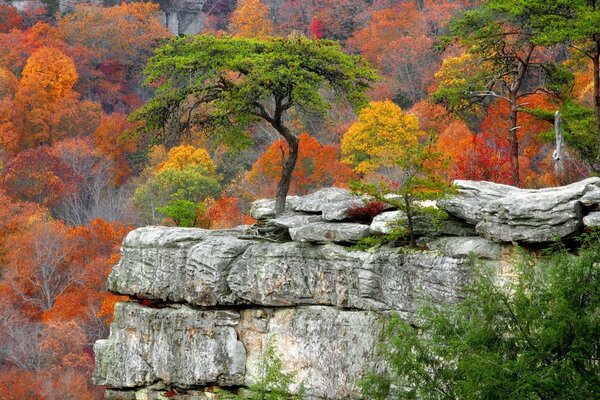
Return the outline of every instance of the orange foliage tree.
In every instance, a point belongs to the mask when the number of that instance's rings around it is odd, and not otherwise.
[[[237,6],[230,18],[229,30],[236,36],[248,38],[256,38],[263,39],[273,34],[273,28],[271,20],[269,18],[269,9],[259,0],[239,0]]]
[[[19,148],[24,149],[36,147],[45,144],[50,144],[67,136],[88,135],[93,131],[99,122],[100,116],[100,108],[92,102],[79,100],[79,96],[73,89],[78,77],[73,60],[58,49],[43,47],[34,52],[28,60],[23,72],[15,98],[12,120],[19,137]]]
[[[96,149],[113,161],[112,173],[115,183],[120,184],[124,182],[131,174],[131,169],[127,157],[128,154],[132,154],[137,148],[137,142],[131,137],[124,136],[125,131],[132,129],[133,125],[127,121],[127,116],[119,113],[114,113],[110,115],[103,115],[98,126],[93,133],[93,138]]]

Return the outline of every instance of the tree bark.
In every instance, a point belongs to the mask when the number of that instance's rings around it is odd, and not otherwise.
[[[277,186],[275,212],[277,216],[281,215],[285,211],[286,203],[286,199],[290,186],[294,169],[297,161],[299,148],[299,139],[293,134],[289,130],[282,122],[279,117],[273,121],[272,125],[286,141],[289,149],[287,158],[284,162],[282,174]]]

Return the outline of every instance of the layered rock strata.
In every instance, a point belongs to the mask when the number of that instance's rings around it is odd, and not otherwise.
[[[561,188],[526,190],[484,182],[457,181],[458,196],[438,203],[451,217],[435,232],[424,222],[419,249],[381,247],[367,251],[354,251],[348,246],[366,236],[388,233],[403,213],[388,209],[370,223],[350,220],[351,210],[369,200],[332,187],[306,196],[289,198],[287,214],[275,218],[273,200],[256,201],[251,211],[259,225],[221,231],[157,227],[146,227],[131,232],[123,243],[122,258],[109,277],[108,290],[131,296],[131,301],[117,305],[109,339],[96,342],[96,383],[107,387],[107,399],[160,399],[168,393],[171,399],[194,400],[213,398],[214,386],[233,391],[261,380],[261,362],[268,347],[273,347],[283,362],[284,372],[294,372],[293,391],[302,388],[308,399],[362,399],[356,382],[369,371],[386,368],[377,352],[377,341],[389,313],[394,312],[411,321],[421,301],[452,302],[460,298],[460,289],[469,279],[469,259],[473,256],[501,273],[509,273],[512,242],[541,244],[560,238],[567,238],[599,224],[600,179],[594,178]],[[277,232],[275,238],[259,232]]]

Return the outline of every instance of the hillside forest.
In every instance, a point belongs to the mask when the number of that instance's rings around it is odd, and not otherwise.
[[[152,2],[104,2],[111,5],[74,4],[68,11],[60,12],[54,0],[17,7],[8,0],[0,3],[0,399],[102,399],[102,391],[91,383],[94,341],[107,336],[114,305],[120,298],[105,291],[107,274],[119,258],[119,247],[125,235],[136,227],[153,224],[218,229],[252,223],[249,207],[256,198],[275,197],[289,151],[288,142],[267,119],[243,119],[245,129],[224,133],[209,121],[193,117],[166,118],[153,126],[151,102],[170,77],[155,75],[147,63],[161,69],[156,49],[163,45],[167,54],[173,36],[164,25],[159,4]],[[301,195],[328,186],[348,187],[354,181],[397,183],[401,174],[397,160],[425,141],[441,156],[432,167],[437,177],[448,183],[456,179],[486,180],[531,188],[566,184],[599,172],[600,80],[600,16],[586,1],[498,0],[208,0],[203,7],[204,28],[199,39],[215,44],[244,39],[261,46],[283,37],[304,45],[338,49],[361,64],[362,98],[340,103],[331,89],[317,86],[312,103],[308,94],[282,117],[288,134],[297,140],[297,158],[288,193]],[[222,85],[242,80],[243,65],[236,74]],[[563,130],[557,147],[555,122]],[[228,111],[212,117],[228,120]],[[177,68],[187,68],[183,58]]]

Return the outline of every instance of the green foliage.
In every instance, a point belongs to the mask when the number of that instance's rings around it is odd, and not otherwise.
[[[540,0],[486,0],[491,11],[504,13],[522,21],[525,26],[533,33],[533,40],[539,44],[548,45],[566,42],[580,42],[592,38],[600,32],[600,10],[595,1],[585,0],[556,0],[552,1]]]
[[[442,153],[433,150],[433,137],[419,144],[404,154],[402,158],[397,160],[396,164],[399,169],[399,175],[397,180],[389,181],[381,181],[376,184],[357,182],[351,184],[352,190],[370,195],[379,201],[390,204],[404,213],[405,217],[399,221],[392,235],[389,239],[394,240],[401,237],[408,237],[412,246],[416,246],[415,229],[415,218],[420,215],[426,215],[432,218],[432,222],[447,217],[443,211],[424,202],[439,199],[450,194],[452,190],[442,173],[447,162]]]
[[[600,382],[600,317],[600,237],[596,234],[585,238],[584,246],[576,257],[564,251],[537,262],[526,258],[517,268],[517,275],[505,287],[499,286],[492,271],[482,266],[475,267],[472,282],[464,290],[464,300],[455,305],[428,305],[421,308],[417,329],[395,315],[385,329],[381,350],[389,365],[389,376],[370,375],[361,384],[369,399],[395,398],[400,399],[582,399],[597,398]]]
[[[324,114],[330,105],[322,96],[321,89],[330,89],[340,99],[345,99],[358,108],[366,103],[365,91],[376,76],[361,57],[344,54],[337,42],[322,40],[311,40],[301,36],[264,40],[206,35],[176,37],[158,49],[145,70],[148,85],[158,85],[155,98],[133,114],[132,119],[144,122],[144,129],[151,132],[160,129],[165,133],[181,134],[194,125],[203,126],[233,145],[239,144],[241,139],[246,138],[247,126],[261,119],[278,119],[282,115],[269,115],[269,110],[278,110],[282,112],[294,107],[303,112]]]
[[[596,135],[595,134],[595,117],[592,109],[577,103],[569,99],[565,99],[559,110],[562,116],[565,141],[571,149],[575,150],[580,159],[591,164],[594,162],[599,149]],[[551,111],[540,109],[528,109],[523,111],[540,119],[553,123],[555,117],[555,113]],[[552,130],[543,134],[544,139],[551,141],[555,141],[555,132]]]
[[[179,209],[176,215],[180,215],[186,204],[192,203],[197,204],[209,197],[216,197],[220,190],[220,185],[217,177],[207,173],[202,167],[193,165],[180,170],[172,168],[166,168],[151,176],[141,185],[136,190],[133,197],[133,202],[142,217],[150,223],[158,223],[166,214],[161,211],[168,210],[172,213]],[[173,208],[174,203],[178,207]]]
[[[195,225],[197,216],[200,209],[200,205],[192,201],[179,199],[180,200],[174,200],[168,203],[164,206],[157,209],[157,211],[169,218],[173,219],[177,226],[184,227],[194,227]]]

